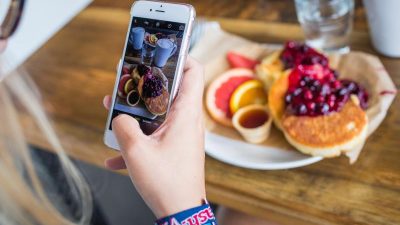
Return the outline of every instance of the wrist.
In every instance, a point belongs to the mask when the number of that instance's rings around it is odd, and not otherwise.
[[[165,204],[161,204],[161,207],[157,210],[153,211],[157,219],[163,218],[183,211],[189,209],[198,207],[203,205],[207,203],[204,199],[206,198],[204,197],[196,197],[198,198],[186,199],[180,199],[178,198],[173,201],[169,201],[169,202]]]
[[[210,206],[206,200],[204,200],[202,205],[184,210],[170,215],[157,220],[155,224],[156,225],[161,225],[184,224],[192,224],[201,225],[206,224],[211,225],[216,225],[216,220],[214,215]]]

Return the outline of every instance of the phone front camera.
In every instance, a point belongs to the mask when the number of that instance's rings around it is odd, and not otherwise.
[[[152,11],[152,9],[149,10]]]

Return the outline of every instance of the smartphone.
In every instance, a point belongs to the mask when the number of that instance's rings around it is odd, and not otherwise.
[[[143,132],[148,135],[153,133],[164,121],[168,113],[171,104],[178,91],[182,77],[184,65],[188,51],[192,27],[195,17],[195,10],[191,5],[153,1],[137,1],[132,5],[131,12],[130,23],[127,34],[123,53],[117,68],[117,77],[114,88],[112,99],[112,105],[110,109],[105,130],[104,139],[105,144],[113,149],[120,150],[111,126],[112,120],[120,114],[126,114],[131,116],[137,120]]]

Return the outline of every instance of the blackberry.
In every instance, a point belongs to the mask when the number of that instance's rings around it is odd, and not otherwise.
[[[157,76],[152,75],[150,74],[145,76],[142,91],[143,97],[148,98],[153,98],[161,95],[162,93],[163,87],[163,83],[161,79]]]
[[[139,64],[138,66],[137,64],[137,69],[139,74],[141,77],[148,74],[149,72],[150,74],[150,68],[147,66],[143,64]]]

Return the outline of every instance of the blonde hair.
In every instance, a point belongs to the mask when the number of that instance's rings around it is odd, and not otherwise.
[[[92,212],[92,199],[89,187],[86,181],[68,157],[59,140],[40,102],[40,95],[36,87],[24,70],[20,69],[0,82],[0,224],[14,225],[12,224],[25,225],[41,224],[44,225],[62,225],[89,224]],[[34,119],[56,154],[66,178],[73,200],[78,202],[80,218],[75,221],[62,210],[56,197],[47,195],[48,186],[48,182],[43,182],[50,176],[44,172],[39,170],[35,165],[31,155],[29,147],[25,139],[18,119],[18,115],[16,105],[16,100],[26,109]]]

